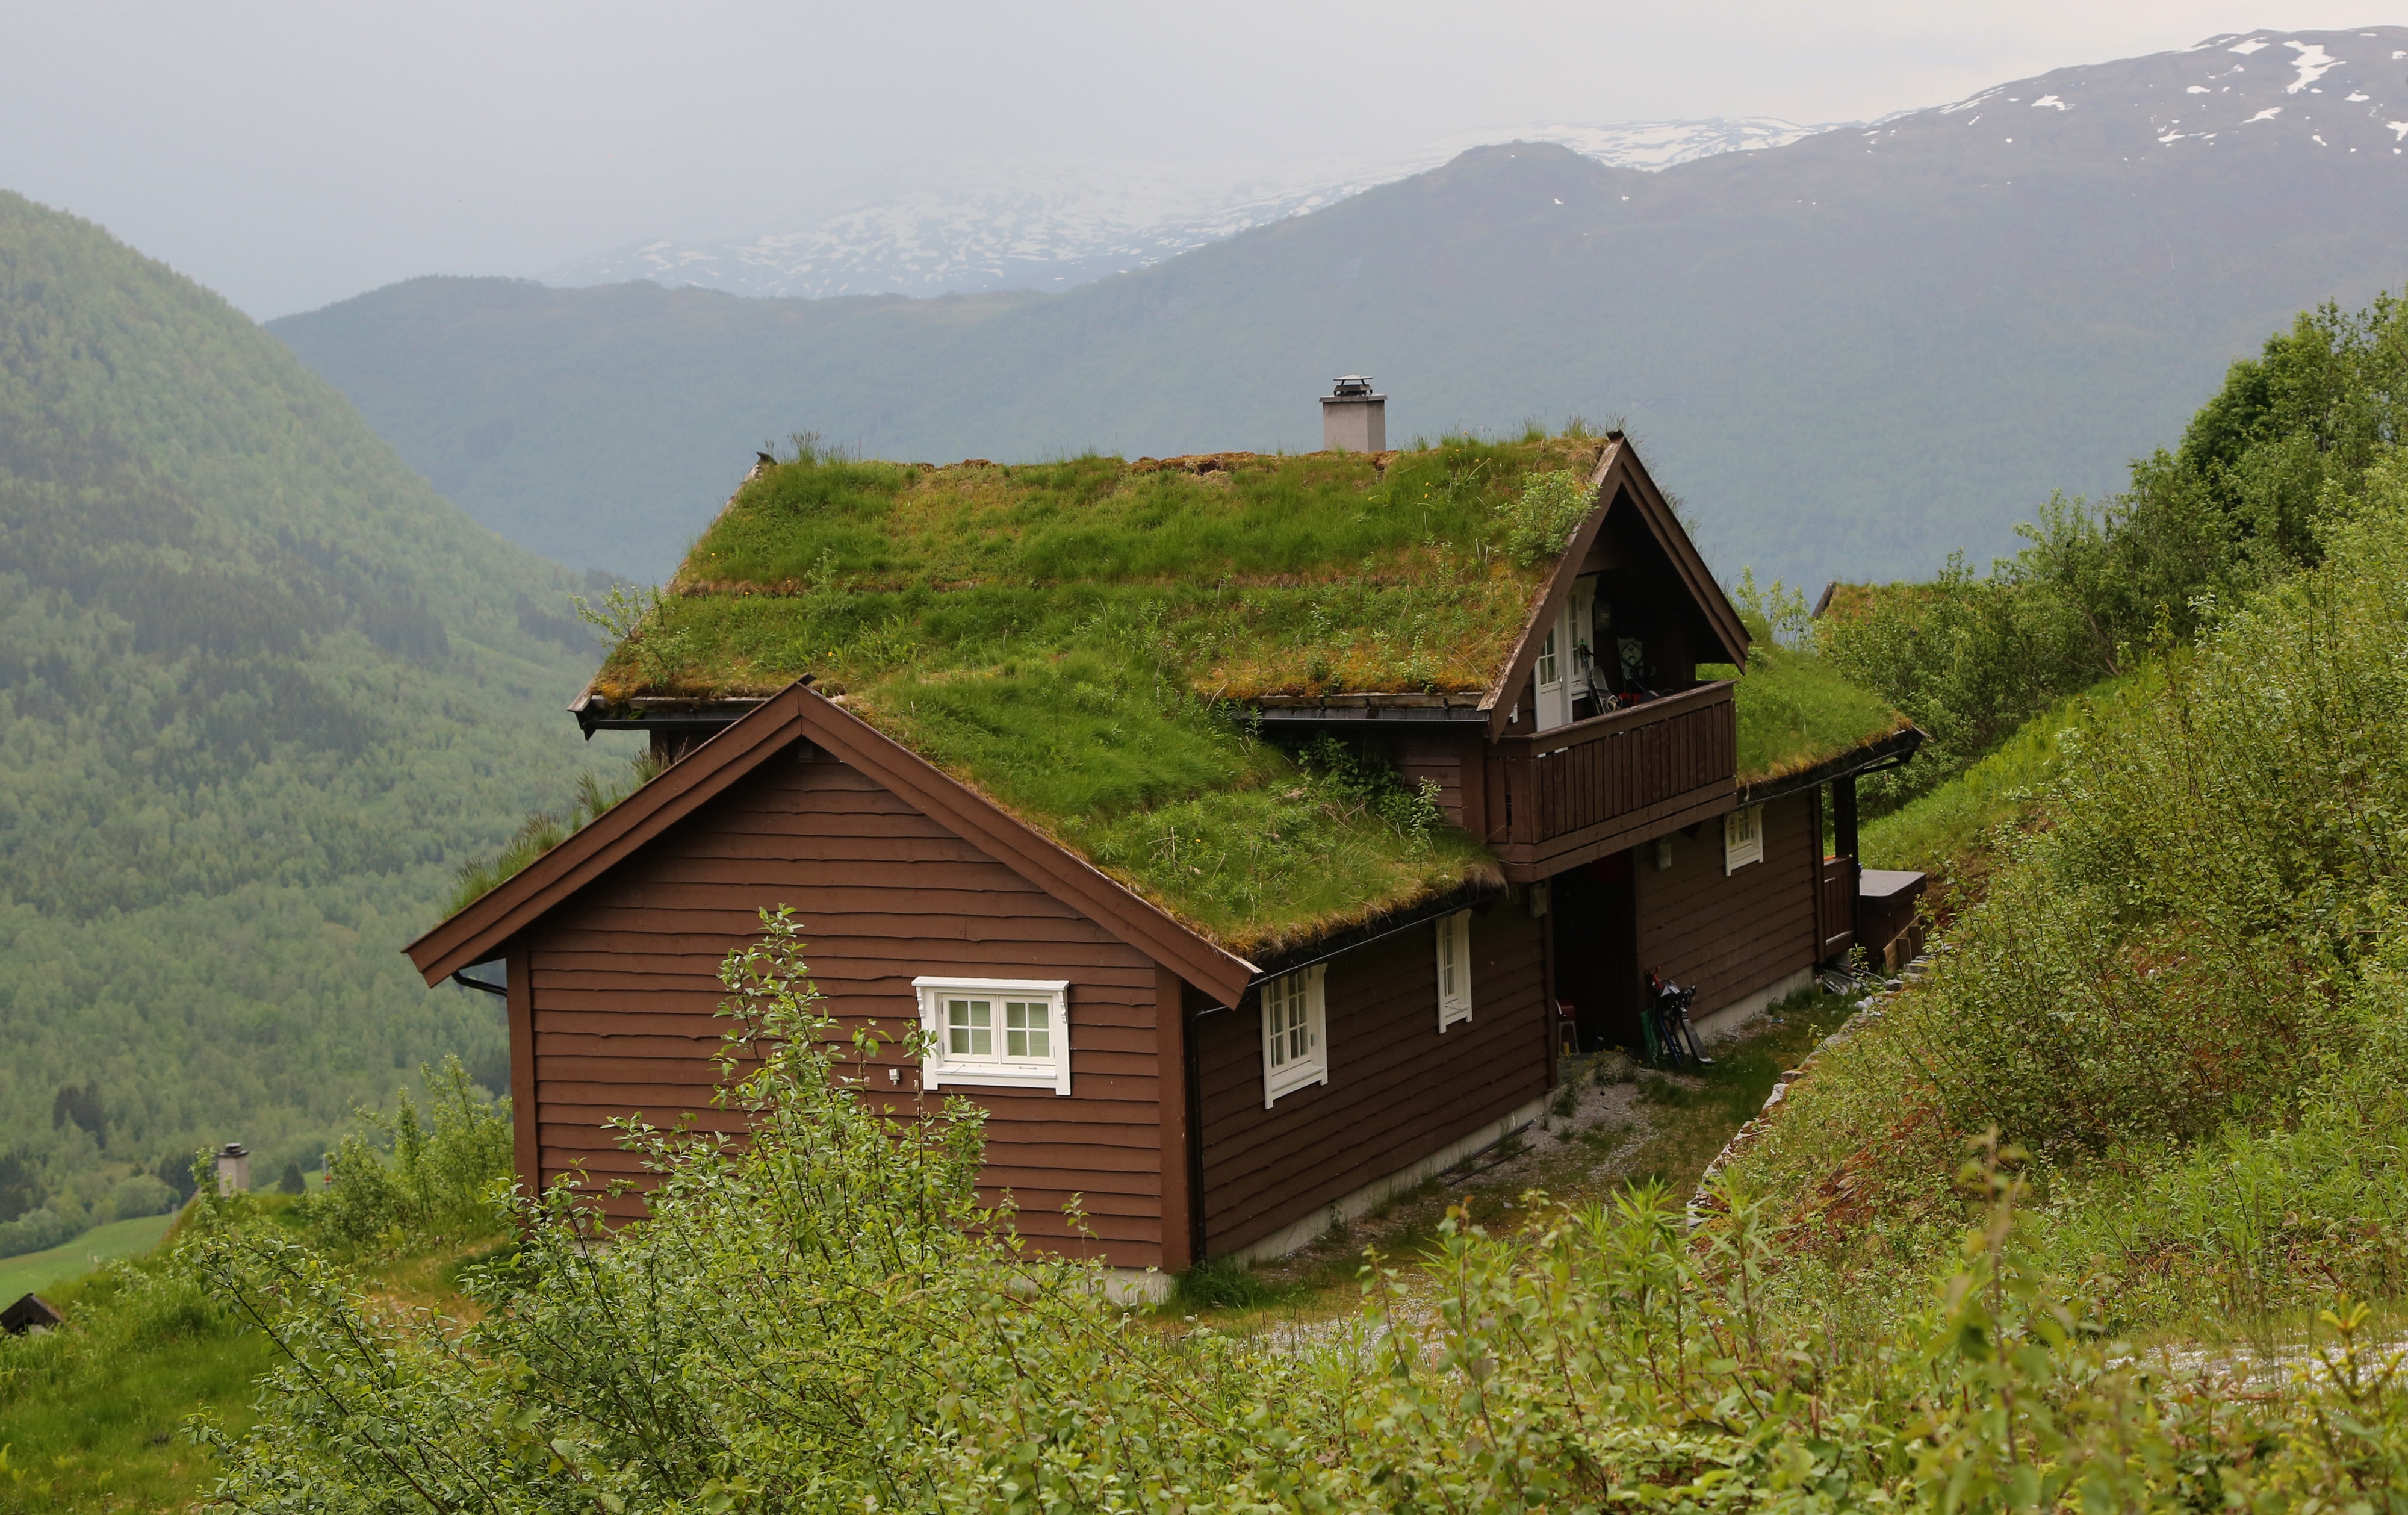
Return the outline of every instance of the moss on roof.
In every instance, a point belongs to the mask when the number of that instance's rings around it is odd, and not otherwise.
[[[1908,719],[1878,697],[1847,681],[1811,652],[1782,647],[1761,637],[1751,647],[1748,669],[1734,690],[1738,778],[1742,785],[1759,784],[1804,771],[1831,758],[1906,729]],[[1699,677],[1731,676],[1733,670],[1700,666]]]
[[[948,468],[803,456],[759,469],[701,538],[661,602],[616,646],[594,682],[599,698],[767,696],[807,672],[851,710],[1231,950],[1254,955],[1499,876],[1485,848],[1332,743],[1300,756],[1266,741],[1244,699],[1345,691],[1484,692],[1498,675],[1554,562],[1532,559],[1533,507],[1593,470],[1605,443],[1579,435],[1494,443],[1461,439],[1408,453],[1123,460],[1096,456],[1005,468],[977,462]],[[1759,701],[1768,763],[1788,760],[1790,717],[1810,742],[1839,724],[1819,683],[1784,703]]]

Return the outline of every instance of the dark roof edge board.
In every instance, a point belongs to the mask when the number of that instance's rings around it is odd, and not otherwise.
[[[1902,765],[1911,759],[1927,737],[1919,729],[1910,725],[1836,755],[1802,771],[1740,786],[1737,803],[1742,808],[1796,793],[1840,777],[1869,772]]]
[[[712,699],[672,697],[639,697],[612,702],[595,696],[590,686],[566,707],[589,740],[595,730],[648,730],[666,726],[720,727],[729,726],[767,701],[760,698]]]
[[[494,955],[505,944],[683,816],[802,738],[860,771],[925,815],[1207,992],[1233,1003],[1257,973],[1254,964],[1209,941],[1161,909],[824,697],[798,683],[760,703],[614,807],[404,949],[429,985]]]
[[[1288,973],[1331,960],[1460,911],[1509,893],[1511,887],[1500,880],[1474,878],[1432,898],[1385,913],[1355,926],[1282,953],[1267,955],[1258,961],[1256,975],[1249,988]]]

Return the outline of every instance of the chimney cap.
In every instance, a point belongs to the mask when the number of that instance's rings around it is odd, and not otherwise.
[[[1371,376],[1350,374],[1338,377],[1331,394],[1338,397],[1369,396],[1372,392]]]
[[[219,1155],[228,1157],[243,1157],[249,1155],[247,1147],[238,1142],[228,1142],[221,1150]]]

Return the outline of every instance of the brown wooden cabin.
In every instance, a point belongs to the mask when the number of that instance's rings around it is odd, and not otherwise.
[[[890,1046],[871,1092],[966,1094],[989,1111],[984,1190],[1013,1195],[1025,1235],[1130,1270],[1179,1271],[1206,1257],[1273,1255],[1480,1149],[1541,1115],[1571,1028],[1584,1046],[1633,1041],[1643,973],[1697,986],[1708,1019],[1760,1008],[1850,946],[1855,892],[1853,774],[1909,755],[1917,735],[1905,727],[1777,780],[1743,785],[1737,770],[1733,682],[1697,680],[1698,662],[1747,664],[1747,632],[1635,455],[1617,437],[1592,475],[1596,504],[1534,599],[1511,656],[1484,694],[1264,698],[1265,727],[1380,743],[1407,780],[1434,779],[1447,818],[1488,844],[1492,875],[1312,941],[1249,958],[1215,942],[802,682],[763,700],[579,701],[586,727],[647,729],[670,766],[636,794],[408,948],[430,986],[477,964],[506,961],[518,1172],[529,1186],[633,1171],[603,1125],[616,1116],[725,1121],[710,1104],[721,960],[756,935],[760,908],[791,904],[807,924],[814,976],[841,1022],[926,1023],[946,1049],[925,1066]],[[1666,694],[1624,707],[1622,691],[1643,681]],[[1073,1234],[1062,1209],[1076,1195],[1090,1234]],[[1836,852],[1824,847],[1826,802],[1835,805]]]

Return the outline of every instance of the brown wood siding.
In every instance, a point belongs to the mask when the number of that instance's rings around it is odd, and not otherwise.
[[[1543,929],[1524,904],[1499,900],[1475,913],[1472,931],[1473,1017],[1440,1034],[1438,1030],[1434,925],[1404,932],[1330,960],[1325,982],[1330,1082],[1283,1094],[1273,1109],[1264,1109],[1261,1012],[1255,994],[1235,1011],[1205,1015],[1196,1023],[1207,1254],[1221,1255],[1261,1238],[1439,1149],[1547,1091],[1553,1024],[1543,999]]]
[[[1398,743],[1396,765],[1398,775],[1406,788],[1417,790],[1425,778],[1437,784],[1436,803],[1451,824],[1465,828],[1465,765],[1467,743],[1456,733],[1440,731],[1408,735]]]
[[[1763,815],[1764,860],[1725,875],[1722,820],[1717,818],[1671,836],[1673,867],[1657,870],[1655,845],[1641,846],[1635,854],[1640,967],[1697,989],[1696,1012],[1707,1014],[1816,961],[1815,892],[1821,841],[1810,797],[1801,793],[1766,803]]]
[[[990,1202],[1010,1190],[1023,1234],[1068,1253],[1090,1249],[1066,1223],[1062,1206],[1079,1194],[1100,1253],[1117,1265],[1152,1266],[1163,1262],[1155,963],[849,767],[780,758],[767,763],[544,918],[528,932],[533,1128],[541,1181],[580,1166],[597,1177],[637,1171],[602,1123],[636,1112],[663,1126],[688,1112],[706,1129],[737,1130],[741,1120],[709,1104],[721,1035],[719,962],[759,934],[758,910],[788,904],[804,926],[808,960],[828,1008],[849,1031],[873,1018],[893,1036],[917,1022],[914,975],[1068,979],[1072,1093],[959,1089],[989,1111],[982,1192]],[[868,1092],[916,1104],[919,1067],[891,1043],[876,1061],[898,1069],[899,1084],[873,1071]],[[630,1195],[609,1204],[613,1214],[639,1213]]]

